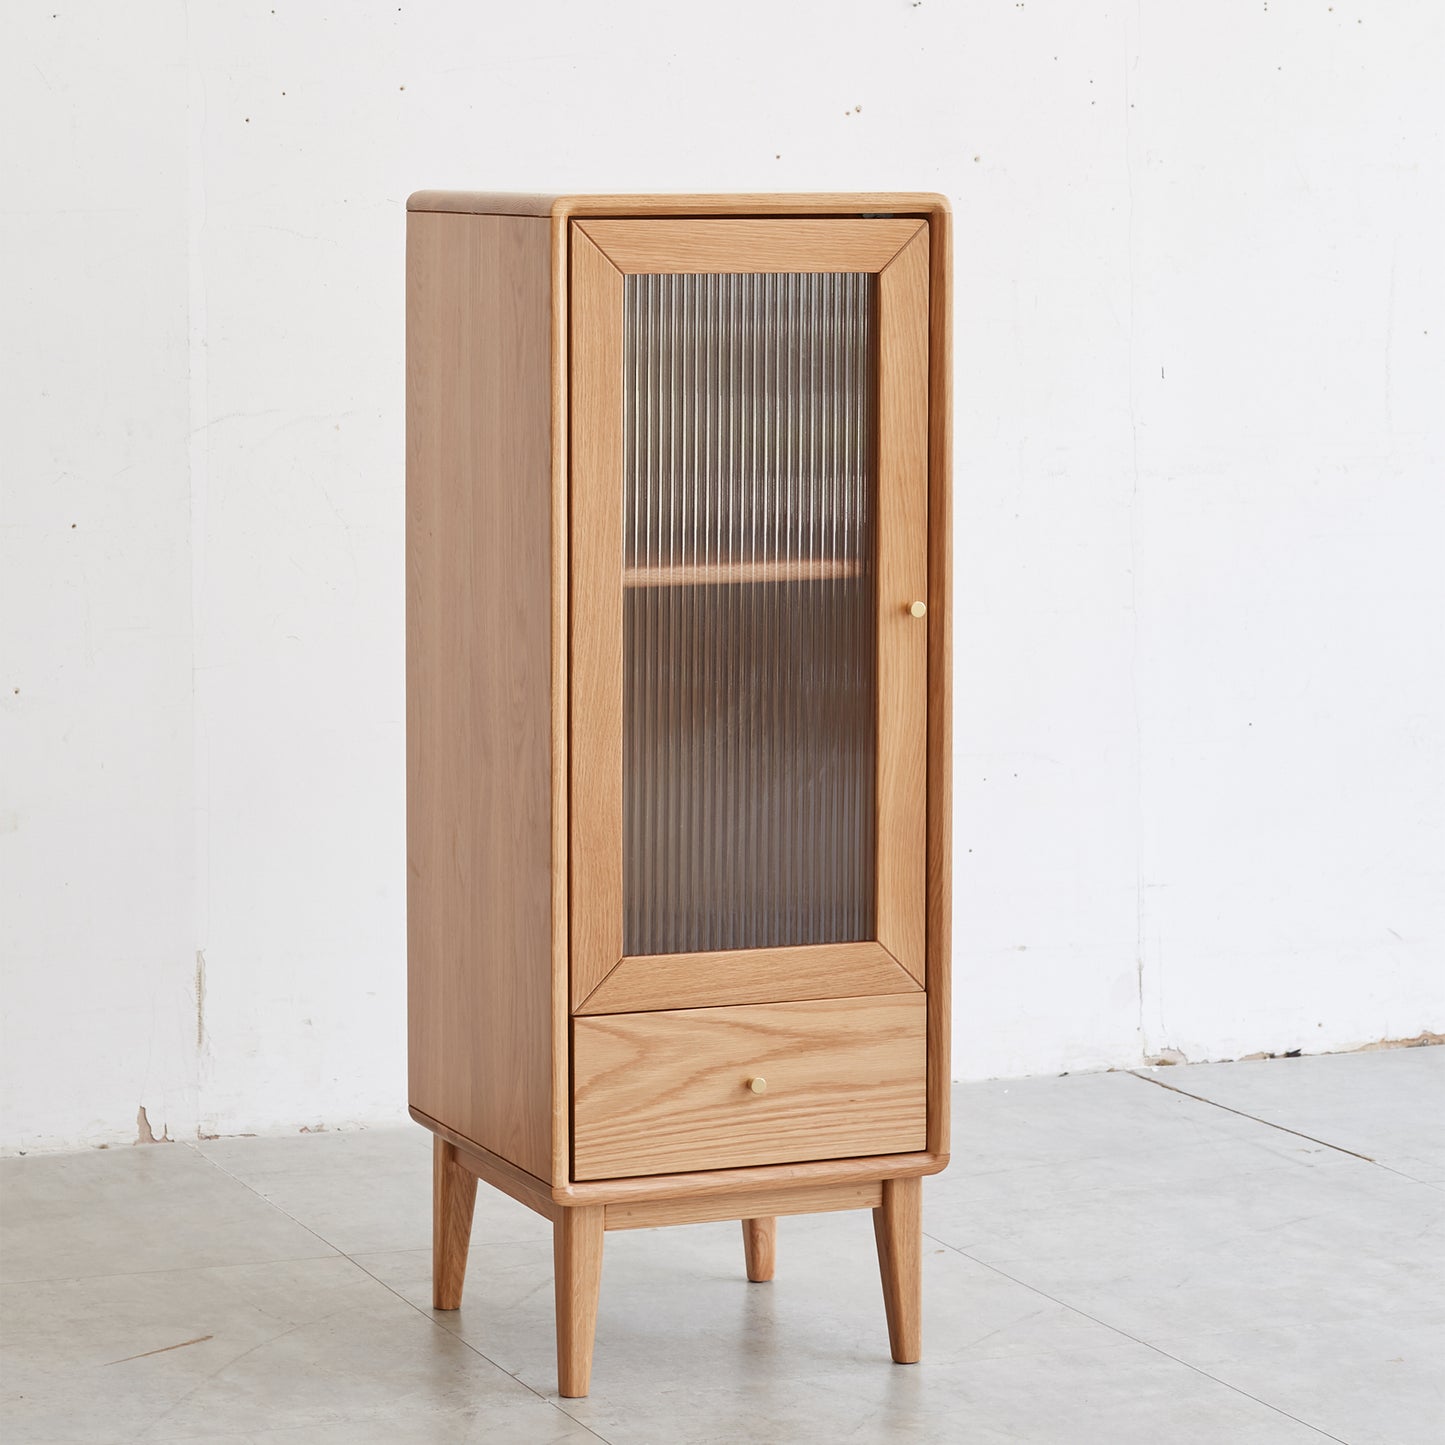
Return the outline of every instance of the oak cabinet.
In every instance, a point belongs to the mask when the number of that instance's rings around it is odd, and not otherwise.
[[[459,1306],[476,1179],[502,1189],[554,1222],[560,1393],[586,1394],[605,1229],[741,1218],[749,1279],[771,1278],[777,1214],[873,1208],[894,1359],[918,1358],[919,1180],[947,1164],[949,982],[949,210],[928,195],[551,197],[420,192],[409,200],[407,251],[407,688],[409,1075],[411,1115],[435,1133],[435,1305]]]

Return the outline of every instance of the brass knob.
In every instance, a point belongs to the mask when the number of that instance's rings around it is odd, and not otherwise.
[[[755,1094],[761,1094],[766,1092],[767,1088],[767,1082],[765,1078],[761,1077],[753,1077],[746,1082],[749,1090]]]
[[[908,606],[908,611],[913,618],[921,618],[925,616],[927,612],[927,606],[925,602],[921,600],[915,600]]]

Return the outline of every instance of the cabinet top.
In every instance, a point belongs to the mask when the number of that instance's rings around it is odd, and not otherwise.
[[[570,195],[424,190],[413,193],[407,200],[407,211],[549,217],[560,220],[569,217],[828,215],[938,215],[950,212],[949,202],[942,194],[907,192],[847,193],[766,193],[616,195]]]

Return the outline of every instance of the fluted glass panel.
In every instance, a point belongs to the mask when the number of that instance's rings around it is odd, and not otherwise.
[[[851,941],[874,937],[876,682],[874,611],[874,276],[841,274],[632,275],[625,278],[624,951],[636,955]]]

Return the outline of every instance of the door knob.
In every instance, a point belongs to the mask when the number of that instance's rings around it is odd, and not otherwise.
[[[766,1092],[767,1088],[767,1082],[765,1078],[761,1077],[753,1077],[748,1080],[747,1085],[750,1091],[756,1094],[761,1094]]]
[[[908,611],[913,618],[921,618],[925,616],[927,611],[927,606],[925,602],[921,600],[915,600],[909,604]]]

